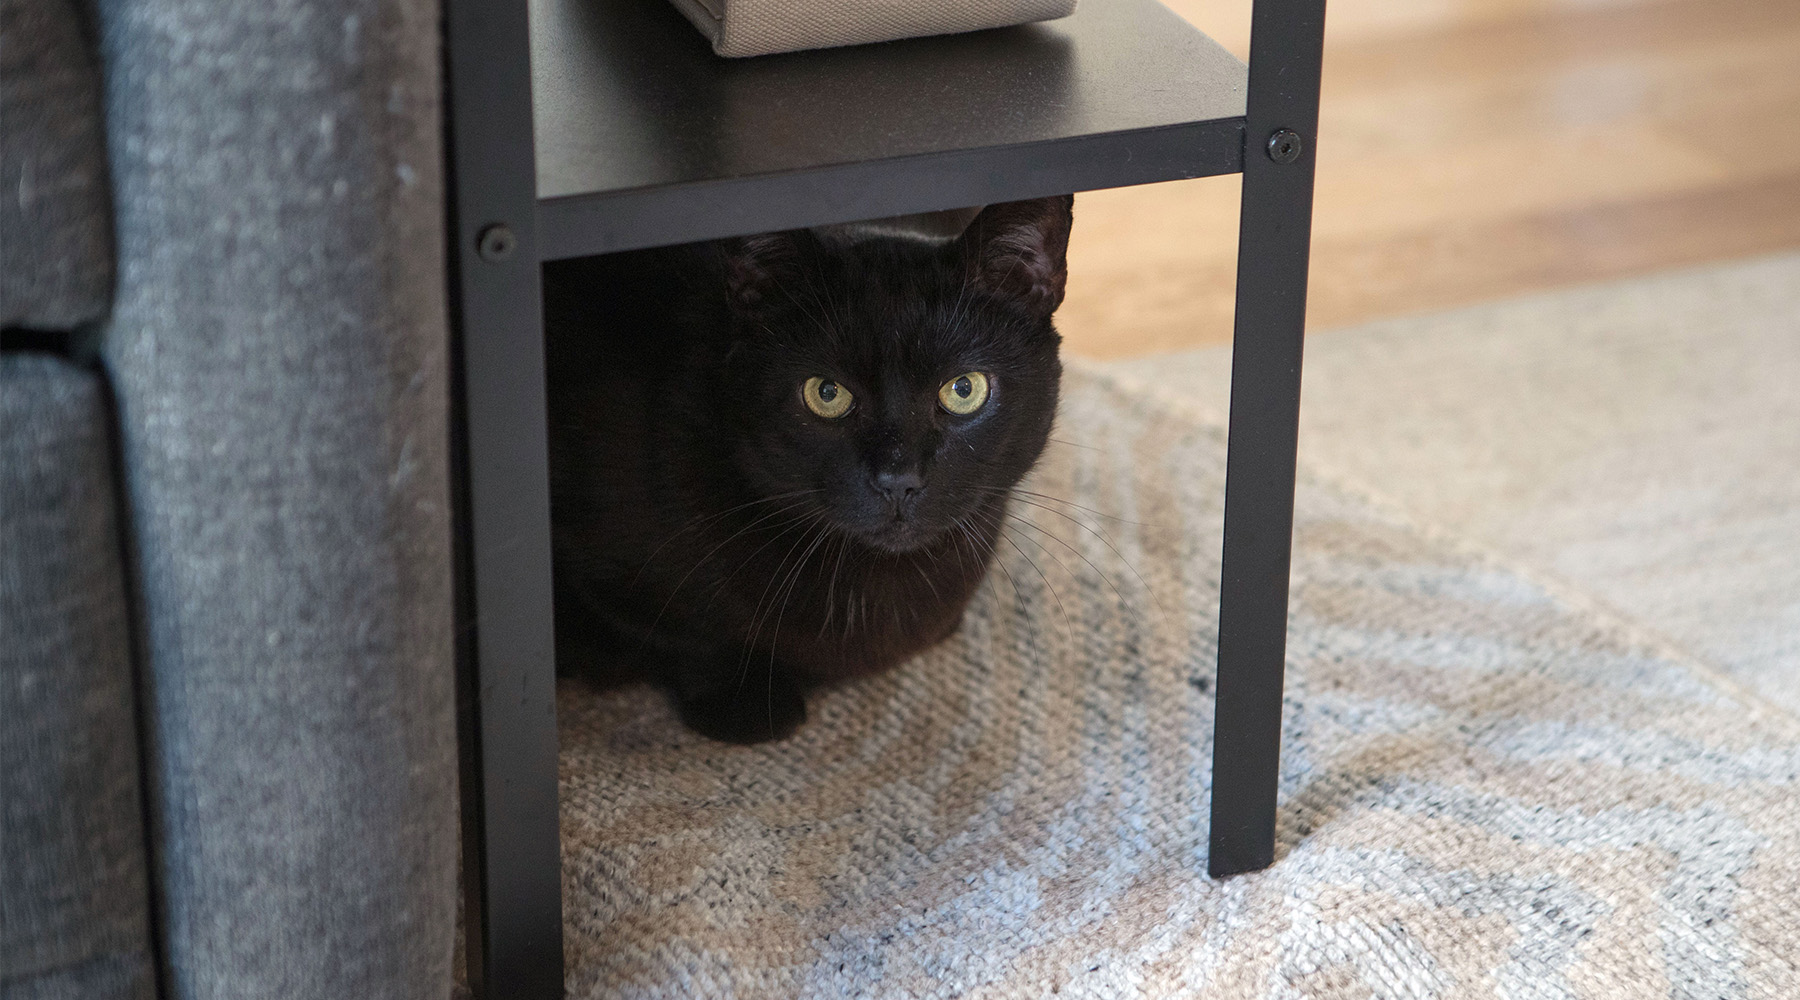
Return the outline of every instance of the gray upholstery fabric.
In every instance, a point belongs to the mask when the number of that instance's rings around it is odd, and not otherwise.
[[[46,355],[0,354],[0,817],[0,999],[151,997],[149,910],[125,581],[104,407],[97,377]]]
[[[77,0],[0,0],[0,193],[0,325],[62,330],[103,315],[112,284],[111,242],[105,155],[101,140],[100,83],[97,60]]]
[[[455,879],[455,751],[447,468],[447,383],[437,13],[431,0],[218,3],[205,0],[100,0],[120,270],[114,312],[102,349],[119,401],[127,485],[139,550],[147,655],[153,827],[161,881],[168,992],[171,997],[443,997],[450,991]]]

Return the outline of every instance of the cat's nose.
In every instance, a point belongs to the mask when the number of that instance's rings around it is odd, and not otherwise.
[[[891,503],[900,504],[911,499],[924,488],[923,476],[916,469],[906,471],[885,471],[877,473],[874,478],[876,489]]]

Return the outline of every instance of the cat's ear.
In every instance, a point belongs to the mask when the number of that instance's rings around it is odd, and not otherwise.
[[[1067,275],[1066,254],[1072,220],[1073,195],[1060,196],[990,205],[981,211],[963,232],[962,243],[968,280],[998,296],[1018,303],[1033,316],[1048,317],[1063,301]]]
[[[740,314],[753,314],[764,308],[770,297],[799,279],[801,268],[801,252],[793,233],[771,233],[721,241],[723,268],[728,297],[733,311]]]

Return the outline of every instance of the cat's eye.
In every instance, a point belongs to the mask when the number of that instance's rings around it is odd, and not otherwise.
[[[985,403],[989,394],[988,378],[982,372],[968,372],[951,379],[941,386],[938,395],[941,405],[949,412],[959,415],[969,415],[979,410]]]
[[[803,385],[802,394],[804,403],[814,413],[829,420],[843,416],[850,408],[853,397],[847,388],[829,379],[816,376],[808,379]]]

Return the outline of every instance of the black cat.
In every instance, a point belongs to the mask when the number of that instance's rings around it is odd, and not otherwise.
[[[559,667],[605,680],[648,679],[668,688],[688,726],[717,739],[747,743],[786,736],[804,719],[806,687],[886,668],[952,634],[993,553],[1010,492],[1046,446],[1062,372],[1051,315],[1064,295],[1071,196],[988,206],[955,238],[939,241],[888,235],[853,237],[840,230],[799,231],[552,264],[545,269]]]

